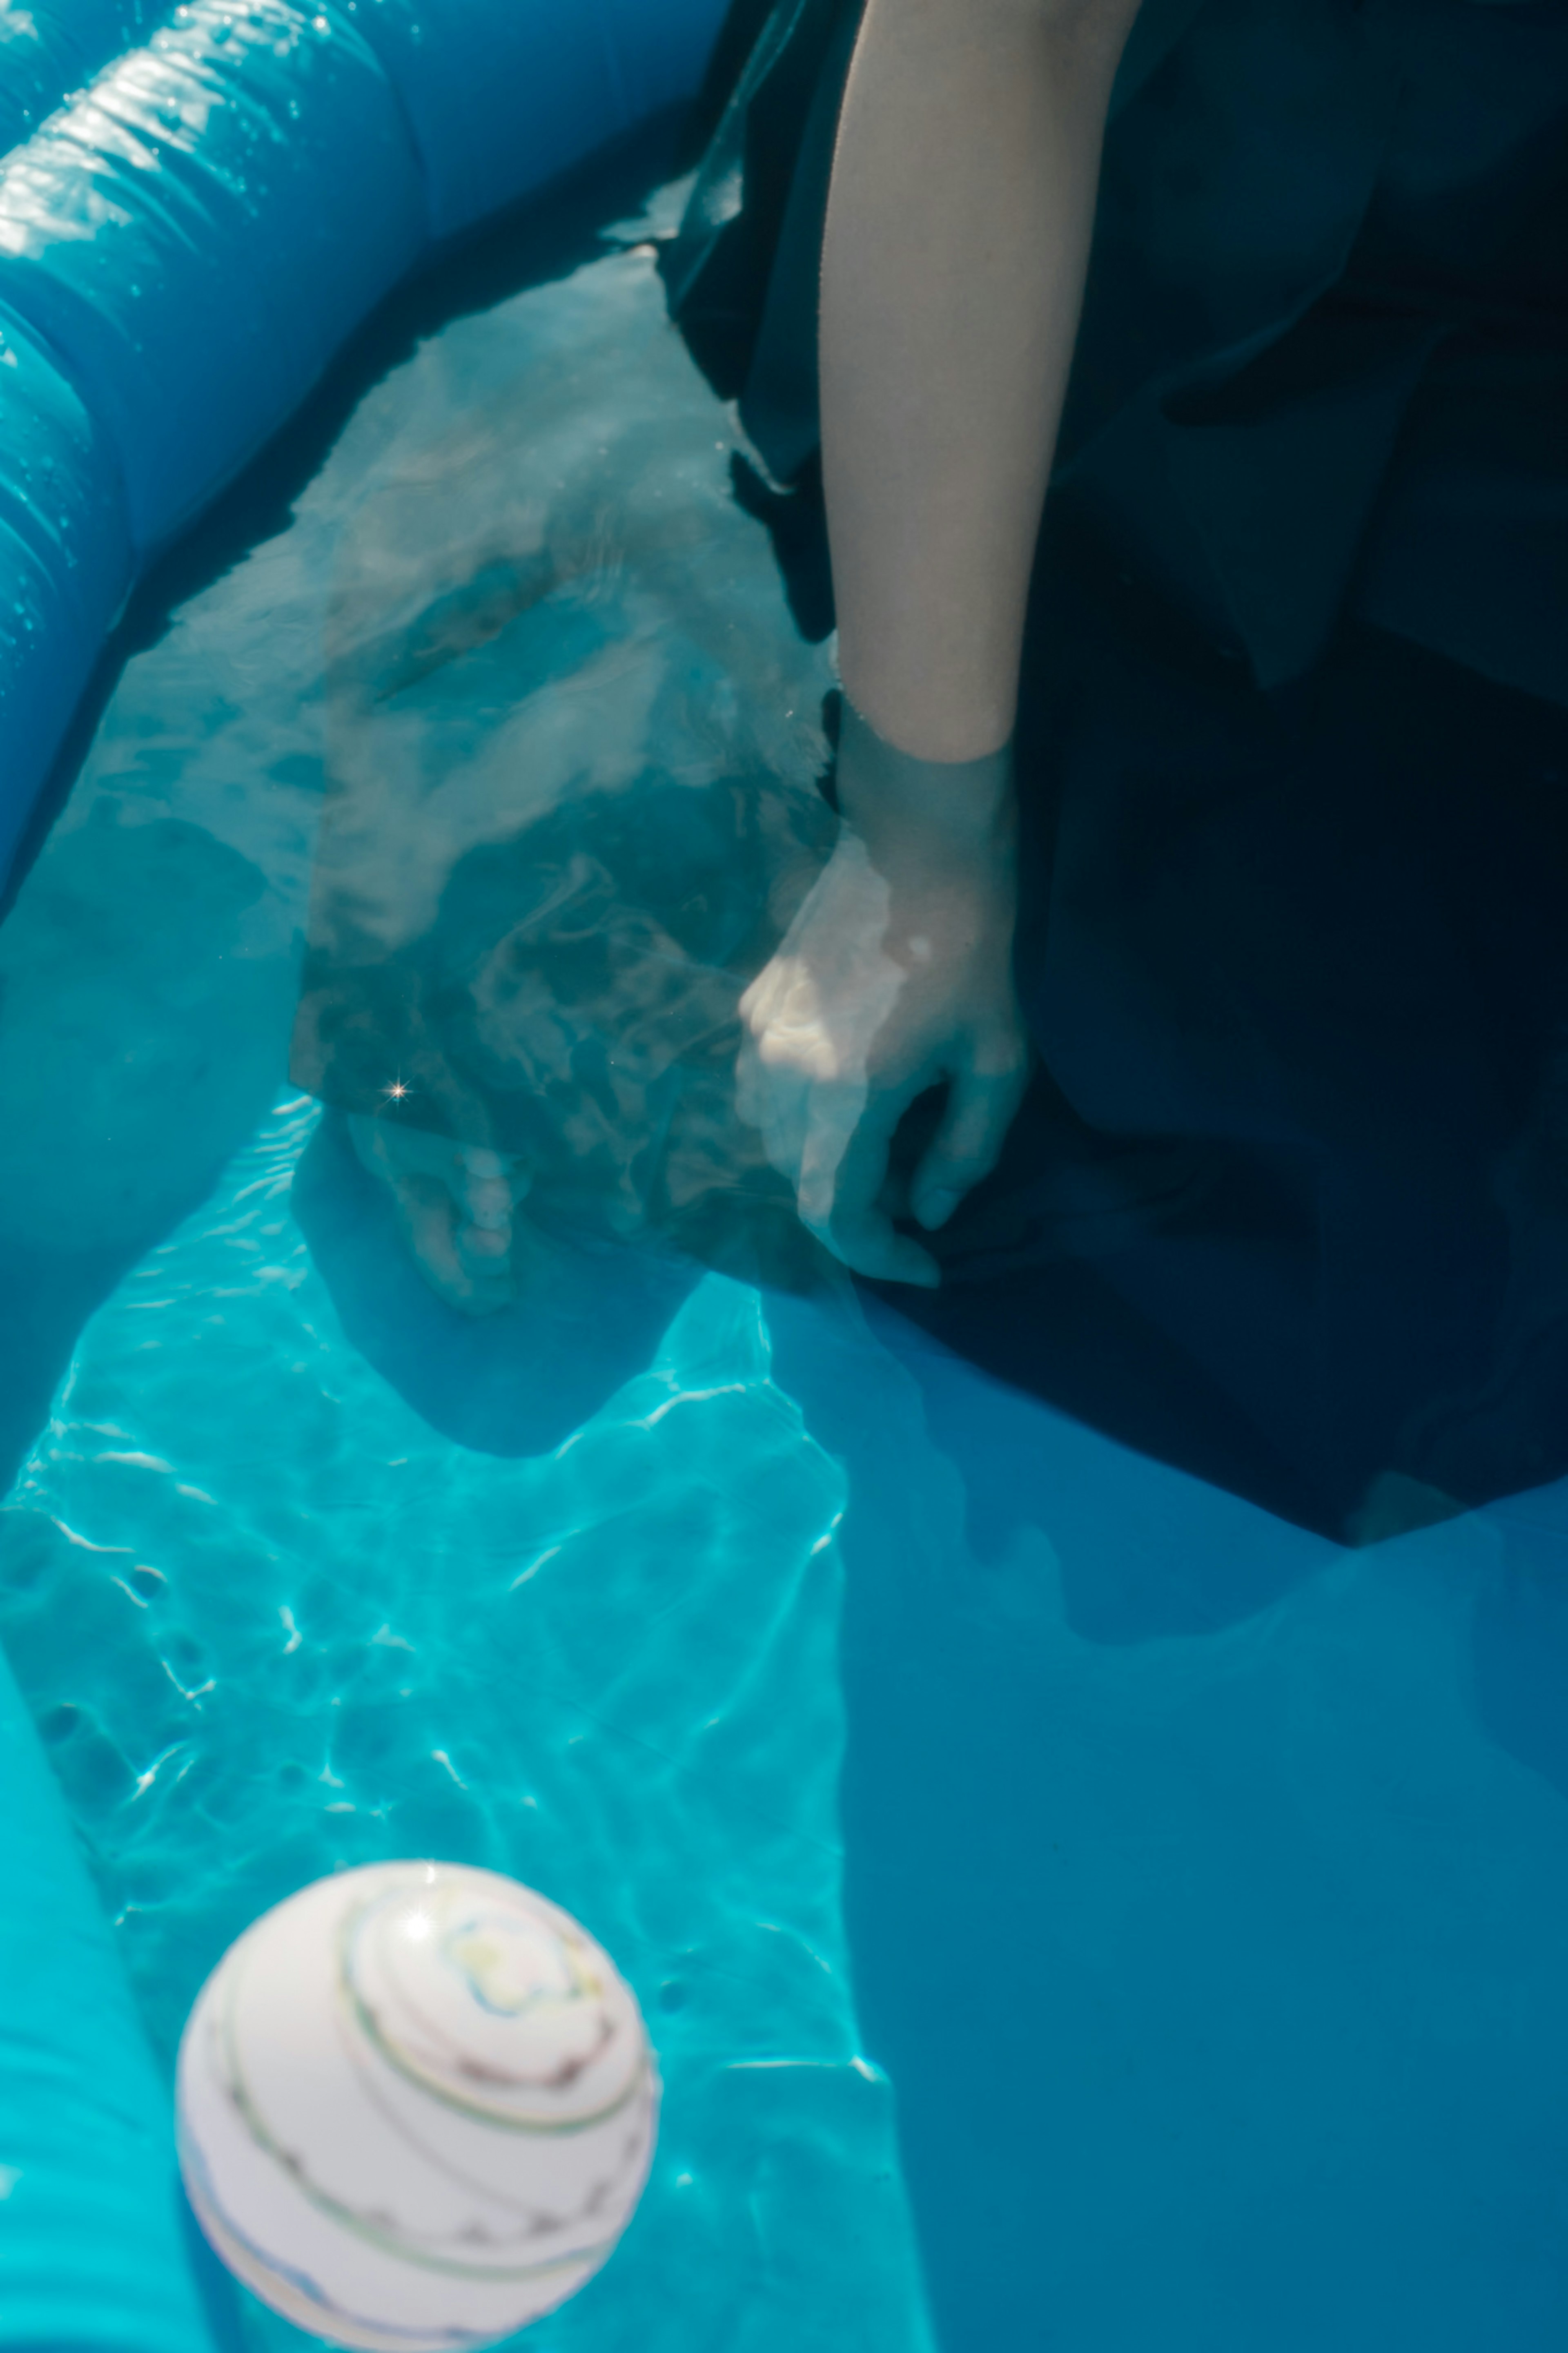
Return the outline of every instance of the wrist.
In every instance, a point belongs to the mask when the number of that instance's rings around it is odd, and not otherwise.
[[[1015,771],[1012,742],[982,758],[951,762],[920,758],[889,743],[845,695],[843,699],[837,775],[838,808],[845,822],[864,840],[875,864],[885,871],[935,853],[944,858],[1010,861],[1015,832]]]

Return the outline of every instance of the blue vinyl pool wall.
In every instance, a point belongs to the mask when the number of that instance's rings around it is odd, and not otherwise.
[[[719,0],[196,0],[167,9],[141,0],[60,0],[6,16],[0,64],[0,873],[8,864],[106,638],[138,576],[296,409],[349,332],[411,268],[696,89],[723,13]]]
[[[723,14],[722,0],[34,0],[0,16],[0,881],[2,885],[107,639],[140,576],[299,407],[353,328],[416,266],[695,91]],[[0,1785],[5,1792],[0,1917],[0,2347],[16,2353],[211,2353],[231,2340],[222,2286],[194,2239],[178,2194],[165,2098],[58,1792],[3,1658],[0,1662]]]

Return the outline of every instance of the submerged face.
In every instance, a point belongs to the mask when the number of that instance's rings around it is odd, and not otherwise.
[[[520,399],[505,316],[453,334],[416,361],[419,398],[379,395],[381,434],[335,554],[327,644],[328,793],[318,846],[294,1073],[302,1085],[366,1120],[497,1152],[526,1173],[531,1219],[609,1237],[724,1221],[724,1195],[786,1201],[732,1103],[740,996],[826,854],[832,821],[816,789],[823,664],[772,618],[778,593],[764,535],[734,508],[724,439],[668,325],[647,256],[603,262],[567,293],[545,350],[516,322],[529,388]]]

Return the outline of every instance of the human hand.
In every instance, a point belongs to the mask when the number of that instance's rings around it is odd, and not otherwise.
[[[515,1218],[530,1189],[531,1173],[522,1162],[485,1148],[464,1145],[433,1132],[354,1114],[349,1120],[350,1134],[362,1166],[389,1186],[402,1230],[426,1278],[443,1299],[468,1314],[484,1315],[510,1304],[516,1293]]]
[[[933,1255],[893,1227],[889,1183],[889,1149],[901,1115],[920,1094],[946,1081],[949,1093],[940,1126],[910,1182],[910,1209],[929,1231],[942,1226],[970,1188],[994,1166],[1026,1087],[1029,1049],[1010,973],[1016,883],[1011,771],[1005,755],[963,765],[919,762],[892,751],[847,708],[838,778],[845,829],[773,959],[744,995],[737,1108],[762,1133],[769,1158],[795,1187],[800,1218],[846,1265],[863,1275],[935,1288],[941,1274]]]

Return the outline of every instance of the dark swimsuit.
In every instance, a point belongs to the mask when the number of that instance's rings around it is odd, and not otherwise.
[[[1556,0],[1145,0],[1112,105],[1088,297],[1033,597],[1018,742],[1028,849],[1018,981],[1044,1069],[1000,1169],[943,1237],[944,1289],[896,1302],[963,1354],[1140,1446],[1335,1535],[1362,1537],[1568,1472],[1568,6]],[[734,398],[763,465],[739,485],[770,528],[806,632],[832,624],[816,452],[815,286],[836,118],[859,11],[854,0],[742,0],[689,208],[665,263],[674,315],[717,388]]]

